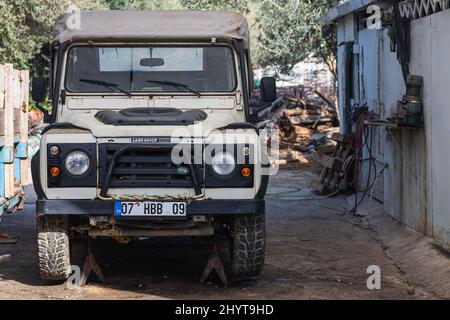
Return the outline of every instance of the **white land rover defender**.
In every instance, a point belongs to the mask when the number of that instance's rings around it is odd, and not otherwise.
[[[141,237],[166,236],[212,236],[219,230],[225,230],[230,242],[230,263],[232,274],[237,277],[254,276],[260,273],[264,264],[265,244],[265,195],[269,177],[263,171],[268,164],[259,139],[257,112],[271,104],[276,96],[274,78],[264,78],[261,87],[262,98],[257,101],[252,100],[252,78],[247,23],[241,15],[228,12],[189,11],[82,11],[76,24],[66,14],[57,21],[51,49],[50,79],[34,77],[32,95],[38,105],[46,99],[48,85],[52,106],[50,113],[41,107],[48,125],[43,131],[40,151],[32,160],[33,184],[39,199],[36,203],[39,265],[42,279],[65,280],[71,273],[70,243],[74,236],[109,237],[125,242]]]

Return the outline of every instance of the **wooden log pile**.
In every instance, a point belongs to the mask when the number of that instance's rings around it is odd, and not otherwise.
[[[14,69],[12,64],[0,65],[0,217],[4,212],[11,211],[21,207],[23,203],[23,185],[30,183],[29,178],[29,166],[27,153],[28,135],[28,114],[29,92],[29,72],[25,70],[18,70]]]
[[[334,133],[339,132],[339,116],[333,100],[316,90],[300,86],[298,87],[284,88],[280,90],[281,97],[279,103],[280,106],[268,114],[271,123],[280,130],[280,136],[279,165],[287,165],[291,163],[296,163],[302,165],[309,165],[310,161],[310,156],[317,153],[326,155],[333,153],[337,143],[331,138]]]
[[[334,102],[325,95],[316,90],[301,87],[283,90],[283,96],[288,103],[286,107],[285,113],[293,126],[310,126],[314,129],[321,124],[325,124],[330,126],[338,124],[338,113]]]

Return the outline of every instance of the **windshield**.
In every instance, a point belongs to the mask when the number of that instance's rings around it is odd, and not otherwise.
[[[179,92],[185,94],[196,94],[212,92],[233,92],[236,87],[236,76],[232,50],[225,46],[197,46],[193,47],[181,46],[135,46],[131,47],[91,46],[79,46],[69,49],[66,77],[66,88],[69,92],[88,93],[128,93],[132,92],[153,94],[168,92]]]

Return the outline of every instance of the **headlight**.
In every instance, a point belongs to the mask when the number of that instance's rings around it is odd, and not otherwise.
[[[230,153],[226,152],[218,152],[214,157],[211,164],[212,168],[214,171],[216,173],[223,176],[231,174],[234,170],[236,166],[235,160],[234,158]]]
[[[66,158],[65,162],[65,166],[67,170],[70,174],[78,176],[83,174],[87,172],[90,166],[90,161],[88,156],[84,152],[80,151],[72,151]]]

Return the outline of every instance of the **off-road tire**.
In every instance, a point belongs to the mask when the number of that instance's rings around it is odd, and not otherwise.
[[[69,231],[69,222],[67,216],[42,216],[37,218],[37,225],[38,259],[40,274],[41,278],[47,280],[64,280],[68,278],[71,272],[70,252]]]
[[[246,215],[237,217],[233,220],[231,239],[231,270],[235,278],[240,279],[258,276],[262,271],[265,258],[265,214],[257,214],[253,215]]]

